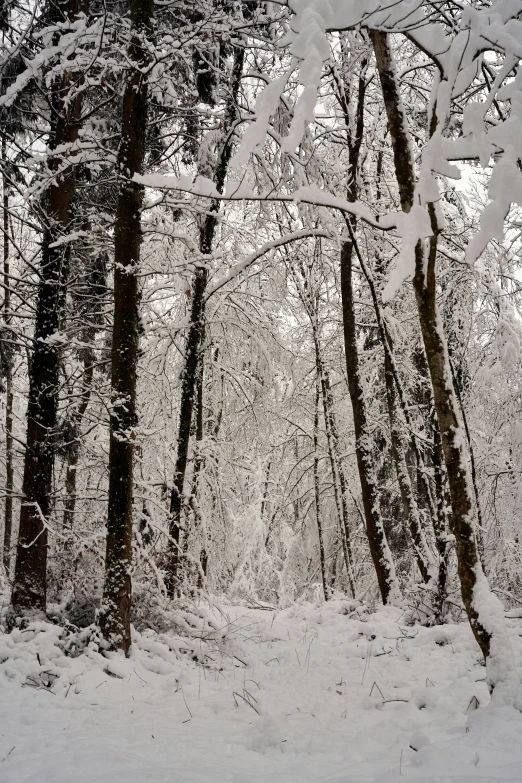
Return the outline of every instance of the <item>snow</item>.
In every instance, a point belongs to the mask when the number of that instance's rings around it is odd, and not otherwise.
[[[232,189],[224,195],[217,191],[213,181],[200,175],[193,182],[189,176],[174,177],[170,175],[154,174],[141,175],[136,173],[133,176],[133,181],[151,189],[178,191],[197,197],[228,201],[236,201],[251,200],[265,202],[287,202],[304,203],[327,207],[354,215],[369,224],[381,230],[387,231],[395,228],[403,218],[403,213],[392,213],[382,216],[374,215],[367,205],[359,201],[352,202],[332,194],[315,185],[308,185],[299,187],[290,195],[275,193],[272,188],[265,193],[261,193],[249,190],[247,185],[238,190],[235,179],[232,185]]]
[[[343,599],[318,607],[307,604],[276,612],[228,606],[230,621],[222,624],[227,638],[213,647],[202,641],[204,666],[179,653],[168,649],[164,638],[149,632],[135,635],[131,659],[114,654],[107,660],[92,648],[77,657],[65,656],[58,645],[60,628],[47,623],[35,623],[29,630],[0,637],[0,778],[3,783],[195,783],[230,781],[237,783],[332,781],[347,783],[392,783],[404,779],[421,783],[522,780],[522,716],[512,708],[490,705],[480,654],[467,624],[429,628],[405,626],[401,610],[381,607],[375,612]],[[520,662],[522,617],[511,611],[507,620]]]
[[[383,303],[388,303],[395,295],[406,280],[411,280],[415,273],[415,249],[418,241],[431,236],[432,231],[428,214],[424,208],[414,204],[409,213],[400,213],[397,217],[397,231],[402,240],[401,252],[396,260],[382,295]]]
[[[505,620],[502,604],[496,595],[490,590],[489,585],[480,565],[478,562],[475,568],[477,580],[473,592],[473,605],[478,614],[479,621],[484,629],[490,634],[490,654],[487,661],[488,682],[494,689],[492,699],[495,704],[513,705],[522,712],[522,690],[515,662],[514,655]]]
[[[231,161],[232,168],[244,165],[248,162],[249,155],[263,145],[268,131],[270,119],[276,112],[283,92],[293,69],[270,82],[259,94],[256,100],[255,113],[255,122],[250,125],[243,137],[238,151]]]
[[[303,238],[315,237],[319,236],[326,237],[330,236],[326,232],[318,230],[303,230],[284,235],[280,238],[271,241],[264,244],[253,253],[249,255],[242,261],[236,264],[225,274],[208,287],[206,297],[208,299],[217,291],[244,272],[246,269],[272,250]]]

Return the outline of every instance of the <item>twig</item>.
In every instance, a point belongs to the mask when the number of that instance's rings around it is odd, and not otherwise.
[[[134,672],[139,679],[146,684],[148,684],[148,682],[141,677],[136,671],[135,667],[133,668]]]
[[[244,696],[236,692],[233,692],[233,696],[237,707],[239,706],[237,702],[236,696],[243,699],[259,716],[260,714],[257,708]]]
[[[6,756],[2,759],[2,762],[6,761],[7,759],[14,750],[16,747],[17,746],[13,746],[9,751]]]
[[[370,691],[369,696],[371,696],[374,688],[375,686],[379,692],[380,693],[383,700],[384,702],[384,696],[380,688],[376,682],[377,681],[374,681]]]
[[[192,718],[193,717],[191,712],[186,701],[184,694],[183,688],[181,686],[181,691],[184,702],[187,710],[190,716],[190,718],[182,722],[184,723],[189,722]]]
[[[395,699],[383,700],[383,704],[389,703],[392,702],[400,702],[409,703],[409,700],[405,699],[397,698]]]

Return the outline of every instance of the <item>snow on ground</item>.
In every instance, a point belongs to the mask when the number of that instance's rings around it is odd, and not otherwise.
[[[399,609],[383,608],[372,614],[360,610],[349,615],[349,602],[336,601],[326,607],[298,606],[278,613],[227,606],[230,623],[224,644],[200,644],[206,665],[197,665],[190,654],[181,660],[152,634],[136,635],[133,656],[128,661],[116,654],[109,662],[91,649],[87,655],[66,658],[56,644],[59,628],[38,623],[30,630],[0,637],[0,782],[7,783],[305,783],[316,780],[331,783],[393,783],[404,779],[426,783],[522,781],[522,716],[513,710],[489,708],[484,666],[467,624],[431,628],[406,627]],[[520,662],[522,617],[509,619]]]

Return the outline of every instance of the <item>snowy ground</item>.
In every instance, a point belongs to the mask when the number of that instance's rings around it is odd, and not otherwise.
[[[0,639],[0,783],[244,783],[328,781],[348,783],[410,781],[449,783],[453,781],[522,781],[522,716],[510,709],[487,709],[489,699],[478,652],[467,625],[433,628],[405,628],[399,610],[387,608],[361,618],[340,613],[347,605],[337,601],[327,608],[300,607],[276,613],[227,607],[232,622],[225,645],[203,648],[211,657],[204,666],[177,660],[167,647],[146,636],[138,638],[130,661],[116,656],[108,663],[94,652],[76,658],[64,657],[55,645],[57,629],[51,626]],[[522,620],[509,620],[520,661]]]

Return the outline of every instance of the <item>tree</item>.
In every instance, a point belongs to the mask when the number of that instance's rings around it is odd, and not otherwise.
[[[134,174],[142,172],[145,154],[148,101],[147,69],[150,64],[149,45],[152,39],[152,27],[154,15],[154,0],[133,0],[131,10],[131,41],[127,52],[131,66],[128,74],[123,99],[120,146],[118,152],[118,169],[121,180],[117,204],[114,240],[114,317],[111,358],[111,376],[112,402],[110,418],[109,484],[104,592],[99,621],[102,632],[109,645],[129,653],[131,645],[130,618],[131,588],[133,461],[136,433],[136,385],[139,331],[139,272],[143,187],[132,179]]]
[[[75,168],[64,153],[76,142],[81,124],[82,92],[69,96],[74,79],[73,71],[65,69],[55,81],[49,97],[51,124],[49,139],[51,180],[44,195],[46,222],[44,228],[32,355],[30,367],[26,445],[18,543],[11,602],[14,615],[46,611],[46,579],[49,524],[52,507],[52,483],[57,417],[60,357],[60,325],[66,291],[69,261],[69,245],[60,241],[66,236],[71,224],[76,181]],[[67,26],[73,24],[80,13],[85,13],[87,6],[74,0],[63,3],[52,3],[50,24]],[[60,33],[54,32],[55,47],[59,45]],[[54,186],[54,177],[61,179],[61,187]]]
[[[481,567],[473,521],[474,505],[471,493],[471,475],[461,434],[462,427],[449,359],[448,349],[437,305],[436,281],[437,242],[439,230],[435,205],[431,201],[428,206],[432,232],[428,250],[420,238],[415,247],[415,274],[413,280],[425,350],[433,389],[435,407],[442,440],[452,504],[451,527],[456,539],[459,576],[463,600],[473,632],[486,660],[490,657],[492,637],[495,633],[503,635],[497,623],[487,622],[492,609],[487,607],[489,588]],[[410,142],[407,133],[407,123],[395,77],[395,70],[386,33],[372,31],[371,35],[389,123],[402,209],[408,214],[416,203],[416,180]],[[428,119],[431,134],[435,132],[437,119],[435,113]],[[495,601],[495,614],[499,614],[499,602],[491,594],[489,602]],[[498,673],[489,679],[491,689],[496,686]]]
[[[170,507],[170,556],[168,568],[168,591],[173,596],[176,589],[180,564],[180,535],[182,527],[182,513],[184,484],[198,375],[203,371],[199,366],[203,360],[202,354],[205,335],[205,311],[208,277],[208,269],[204,260],[195,274],[191,289],[191,301],[190,324],[185,347],[185,360],[182,376],[181,398],[177,444],[177,453]],[[237,104],[243,69],[245,51],[242,46],[236,46],[234,53],[225,103],[220,139],[217,144],[216,159],[213,171],[217,192],[222,193],[224,188],[233,146],[233,132],[238,112]],[[218,224],[219,202],[215,201],[211,206],[201,225],[199,237],[199,250],[205,260],[212,254],[214,237]]]

